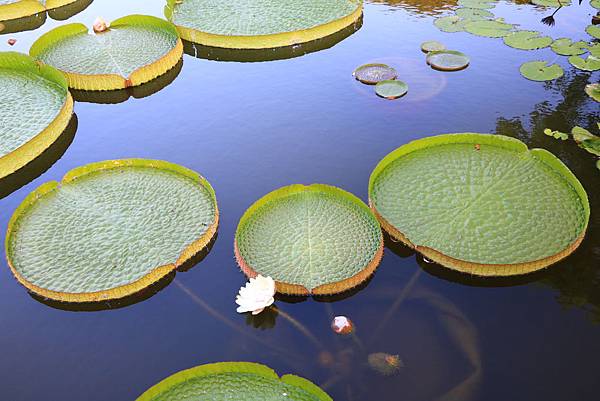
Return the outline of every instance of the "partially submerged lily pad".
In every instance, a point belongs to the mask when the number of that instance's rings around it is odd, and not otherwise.
[[[541,36],[540,32],[532,31],[517,31],[503,37],[504,43],[509,46],[517,49],[526,50],[532,50],[544,48],[550,46],[553,42],[552,38],[545,36]]]
[[[451,16],[441,17],[434,20],[434,25],[442,31],[450,33],[461,32],[465,30],[465,25],[473,20],[467,19],[455,15]]]
[[[53,181],[42,185],[28,196],[13,214],[7,231],[6,250],[9,265],[17,280],[33,293],[52,300],[79,303],[123,298],[138,292],[170,274],[206,247],[217,231],[219,216],[214,190],[205,179],[186,168],[166,162],[137,159],[128,159],[95,163],[75,169],[67,174],[60,183]]]
[[[528,150],[525,144],[513,138],[496,135],[465,133],[434,136],[412,142],[397,149],[382,160],[371,175],[369,187],[370,204],[385,229],[394,238],[421,252],[425,257],[444,266],[467,273],[485,276],[506,276],[528,273],[546,267],[566,257],[579,246],[585,235],[590,212],[587,194],[577,179],[561,161],[544,149]]]
[[[506,23],[500,20],[476,20],[468,22],[465,26],[465,30],[470,33],[480,36],[495,38],[503,37],[509,35],[514,26],[511,24]]]
[[[339,293],[359,285],[371,276],[380,262],[383,250],[383,239],[378,222],[366,205],[353,195],[338,188],[319,184],[307,185],[293,185],[281,188],[263,197],[248,209],[240,220],[235,237],[235,252],[238,263],[249,278],[260,274],[275,279],[277,292],[296,295],[322,295]]]
[[[549,65],[546,61],[530,61],[532,62],[527,62],[521,65],[520,69],[520,73],[526,78],[530,80],[537,81],[547,81],[556,79],[564,75],[564,71],[561,66],[557,64],[553,64]]]
[[[590,84],[586,85],[585,90],[586,94],[587,94],[593,99],[598,102],[600,102],[600,83],[593,83],[595,84]]]
[[[476,20],[480,19],[484,19],[493,18],[494,14],[486,9],[474,8],[469,8],[463,7],[455,10],[455,14],[459,17],[466,19]]]
[[[183,55],[183,46],[176,30],[170,23],[155,17],[138,15],[131,15],[113,21],[107,31],[90,35],[86,26],[82,24],[69,24],[56,28],[41,36],[31,47],[29,55],[64,72],[68,79],[70,88],[85,90],[115,90],[143,84],[165,73],[177,64]]]
[[[29,56],[14,52],[0,52],[0,86],[3,92],[0,102],[0,179],[13,173],[31,162],[40,155],[56,141],[67,126],[73,113],[73,100],[68,91],[67,82],[61,73],[52,67],[39,65]]]
[[[439,51],[446,50],[446,46],[442,43],[434,40],[432,41],[427,41],[422,43],[421,46],[421,50],[425,53],[427,53],[433,51]]]
[[[583,41],[579,41],[575,42],[568,38],[561,38],[556,40],[551,44],[551,48],[556,54],[566,56],[578,55],[582,54],[586,52],[587,43]]]
[[[13,20],[31,16],[71,4],[79,0],[0,0],[0,21]]]
[[[376,94],[381,97],[391,100],[399,98],[403,96],[407,93],[408,89],[408,85],[404,82],[399,80],[389,80],[385,81],[382,81],[376,84],[375,89]]]
[[[363,83],[373,85],[379,82],[387,80],[392,80],[397,77],[397,73],[395,69],[391,67],[386,64],[376,63],[371,63],[359,67],[353,72],[353,76],[359,81]]]
[[[433,68],[442,71],[458,71],[464,69],[469,65],[470,61],[469,57],[462,52],[450,50],[431,52],[429,52],[425,61]]]
[[[530,0],[531,3],[535,5],[546,7],[559,8],[557,7],[567,6],[571,4],[571,0],[561,0],[559,3],[559,0]]]
[[[227,0],[168,0],[165,12],[167,19],[176,25],[183,39],[203,45],[224,48],[249,49],[261,49],[283,47],[307,42],[325,37],[341,30],[357,22],[362,17],[362,0],[324,0],[317,2],[313,0],[245,0],[234,3]]]
[[[270,401],[285,399],[291,401],[332,401],[331,397],[313,383],[303,378],[293,375],[285,375],[280,378],[276,372],[264,365],[246,362],[222,362],[199,366],[179,372],[167,378],[150,388],[139,397],[136,401],[174,401],[197,400],[224,401],[236,399]]]
[[[458,0],[457,4],[461,7],[467,8],[486,9],[491,9],[495,7],[495,0]]]
[[[568,59],[569,63],[578,69],[585,71],[595,71],[600,70],[600,59],[597,58],[589,54],[585,59],[579,56],[570,56]]]

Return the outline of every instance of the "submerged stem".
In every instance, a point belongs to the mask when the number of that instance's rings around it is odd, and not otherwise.
[[[299,330],[304,336],[320,349],[325,349],[324,345],[320,342],[316,336],[304,325],[293,317],[281,309],[277,307],[278,314],[292,324],[292,326]]]

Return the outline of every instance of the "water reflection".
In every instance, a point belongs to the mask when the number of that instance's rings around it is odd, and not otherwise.
[[[421,0],[423,1],[415,0],[366,0],[366,2],[376,4],[383,4],[387,5],[391,8],[397,8],[405,10],[416,15],[435,16],[443,13],[457,6],[457,0]]]
[[[48,15],[53,19],[61,21],[72,17],[86,9],[94,0],[78,0],[67,5],[31,16],[10,20],[2,21],[4,29],[0,30],[0,34],[7,34],[25,31],[34,30],[42,26],[46,21]]]

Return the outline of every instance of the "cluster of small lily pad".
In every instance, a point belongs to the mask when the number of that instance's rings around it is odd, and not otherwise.
[[[590,153],[600,157],[600,140],[600,136],[595,135],[586,129],[579,126],[575,126],[570,133],[567,133],[547,128],[544,130],[544,134],[564,141],[571,138],[583,149]],[[597,167],[600,171],[600,158],[596,162]],[[600,123],[597,123],[598,130],[600,131]]]
[[[437,41],[426,41],[421,44],[421,49],[426,55],[426,61],[433,69],[441,71],[458,71],[467,68],[470,62],[470,58],[465,54],[459,51],[453,50],[448,50],[444,44]]]

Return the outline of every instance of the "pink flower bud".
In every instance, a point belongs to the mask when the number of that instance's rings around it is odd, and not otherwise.
[[[16,44],[17,40],[13,38],[9,38],[11,39],[8,39],[7,44],[8,42],[8,45],[12,46]]]
[[[109,29],[108,28],[107,24],[105,21],[102,17],[97,17],[93,24],[93,29],[95,33],[99,33],[104,32]]]
[[[344,335],[348,335],[354,331],[354,326],[351,320],[344,316],[336,316],[333,320],[331,326],[333,331],[337,334]]]

